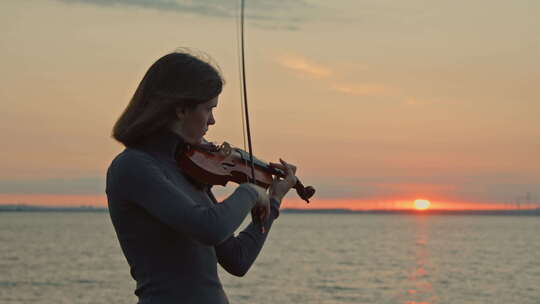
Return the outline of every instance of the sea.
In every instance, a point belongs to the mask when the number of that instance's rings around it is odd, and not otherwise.
[[[517,304],[540,304],[540,216],[451,215],[413,214],[306,214],[282,213],[273,226],[261,254],[249,272],[243,277],[235,277],[221,270],[220,277],[231,303],[313,303],[464,304],[484,303]],[[44,303],[97,303],[134,304],[137,300],[133,293],[135,284],[129,273],[127,262],[122,254],[107,212],[2,212],[0,218],[0,304]]]

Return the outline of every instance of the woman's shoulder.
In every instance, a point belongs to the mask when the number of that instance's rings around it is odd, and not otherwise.
[[[154,164],[154,160],[152,156],[145,152],[141,150],[135,148],[131,148],[127,147],[112,160],[110,167],[109,165],[109,170],[119,170],[132,168],[137,167],[143,165],[150,165]]]

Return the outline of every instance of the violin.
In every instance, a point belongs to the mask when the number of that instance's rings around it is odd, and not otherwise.
[[[256,184],[267,190],[273,181],[273,175],[282,178],[286,177],[286,173],[282,170],[271,166],[266,162],[253,157],[254,173],[254,180],[252,180],[252,170],[250,157],[249,153],[243,150],[232,146],[226,142],[218,146],[209,142],[196,145],[187,144],[176,156],[177,163],[184,173],[188,175],[195,180],[204,184],[225,186],[229,182],[233,182],[239,184],[249,182]],[[315,189],[311,186],[305,187],[297,177],[297,183],[293,186],[300,198],[309,203],[309,199],[314,195]]]

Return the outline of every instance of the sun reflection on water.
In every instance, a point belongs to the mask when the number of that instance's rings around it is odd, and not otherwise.
[[[403,304],[435,304],[437,301],[430,278],[428,271],[430,261],[429,257],[428,242],[429,244],[428,233],[428,217],[415,217],[415,260],[416,262],[408,277],[410,287],[406,292],[406,300]]]

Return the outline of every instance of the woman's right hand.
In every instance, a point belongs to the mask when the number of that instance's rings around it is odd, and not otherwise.
[[[248,185],[257,192],[257,199],[254,207],[253,207],[251,212],[254,219],[262,223],[269,216],[270,212],[270,203],[269,196],[265,189],[257,185],[249,183]]]

